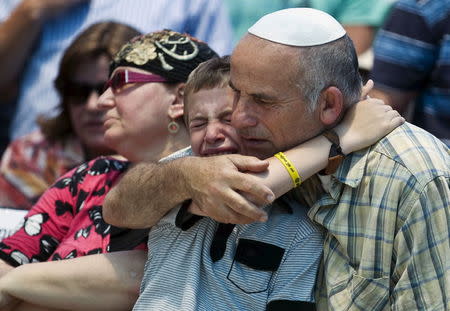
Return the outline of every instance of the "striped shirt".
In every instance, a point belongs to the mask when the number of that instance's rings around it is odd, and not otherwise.
[[[310,178],[300,188],[301,195],[310,207],[309,216],[328,231],[325,237],[323,263],[318,283],[317,297],[319,310],[450,310],[450,157],[449,149],[439,140],[427,132],[406,122],[370,148],[349,155],[327,182],[322,184],[318,178]],[[326,193],[322,187],[328,188]]]
[[[220,54],[231,52],[232,36],[229,18],[221,0],[92,0],[85,1],[46,23],[43,28],[39,39],[22,76],[17,110],[11,126],[11,133],[13,140],[36,129],[36,117],[41,114],[51,116],[57,114],[58,96],[53,86],[53,81],[57,75],[58,65],[64,51],[76,35],[90,25],[100,21],[111,20],[128,24],[145,33],[160,30],[166,28],[181,32],[186,32],[208,43]],[[4,21],[21,0],[0,0],[0,21]],[[0,120],[4,121],[2,125],[3,130],[11,118],[11,114],[5,115],[0,110]],[[10,51],[12,56],[15,51]]]
[[[264,223],[256,223],[231,227],[229,237],[223,240],[224,246],[222,257],[213,261],[211,252],[219,233],[220,224],[208,218],[202,218],[185,231],[175,225],[175,220],[180,214],[176,208],[151,229],[148,242],[149,254],[141,287],[141,294],[133,310],[266,310],[267,305],[279,301],[310,302],[314,301],[314,286],[322,252],[323,232],[308,219],[306,208],[290,198],[290,193],[266,208],[270,218]]]
[[[379,33],[374,43],[374,64],[371,76],[378,88],[400,92],[419,92],[416,104],[413,122],[444,141],[450,147],[450,0],[429,0],[425,1],[409,0],[399,0],[396,4],[382,29]]]

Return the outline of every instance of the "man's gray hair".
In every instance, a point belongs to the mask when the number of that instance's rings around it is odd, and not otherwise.
[[[352,41],[346,34],[345,36],[333,42],[317,46],[300,48],[299,59],[300,64],[299,77],[302,83],[297,85],[305,101],[307,102],[309,111],[312,112],[316,109],[319,97],[322,91],[331,86],[335,86],[342,92],[344,101],[344,107],[347,108],[360,100],[362,81],[358,69],[358,59]]]

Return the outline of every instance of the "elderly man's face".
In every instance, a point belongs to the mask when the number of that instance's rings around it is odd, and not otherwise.
[[[298,73],[299,54],[296,48],[273,43],[248,34],[239,43],[231,57],[231,80],[230,84],[235,91],[232,118],[232,123],[241,137],[244,154],[265,158],[270,156],[279,151],[283,151],[317,135],[323,128],[316,113],[309,113],[306,105],[302,100],[300,91],[296,84],[300,83]]]

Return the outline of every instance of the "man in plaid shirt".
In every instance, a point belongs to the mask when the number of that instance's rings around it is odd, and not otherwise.
[[[298,200],[310,206],[309,217],[326,229],[323,263],[317,286],[317,308],[321,310],[450,310],[450,158],[449,149],[438,139],[418,127],[405,123],[372,146],[346,156],[334,172],[314,176],[297,188]],[[360,94],[361,81],[357,72],[357,62],[352,43],[337,23],[322,23],[321,14],[311,10],[298,8],[279,11],[265,16],[253,26],[237,46],[231,57],[231,83],[235,97],[232,121],[241,137],[247,154],[263,159],[300,143],[321,133],[340,119],[348,106],[356,102],[354,94]],[[138,227],[152,224],[172,207],[189,198],[201,203],[203,212],[223,223],[239,223],[266,220],[263,211],[239,195],[238,191],[250,192],[263,205],[271,202],[268,190],[245,177],[238,170],[253,170],[259,161],[251,157],[245,168],[224,156],[220,159],[208,158],[200,162],[189,158],[173,161],[169,168],[151,164],[144,164],[128,172],[128,179],[123,179],[110,194],[109,200],[104,207],[105,218],[117,225]],[[339,153],[338,142],[334,142],[329,161],[333,164]],[[119,209],[127,205],[126,217],[117,217]],[[124,188],[134,175],[140,182]],[[156,176],[162,168],[167,169],[159,180],[147,176]],[[323,44],[323,34],[334,34],[327,42]],[[234,165],[237,170],[232,172],[220,168]],[[149,180],[158,181],[158,187],[149,184]],[[158,192],[151,189],[166,189]]]

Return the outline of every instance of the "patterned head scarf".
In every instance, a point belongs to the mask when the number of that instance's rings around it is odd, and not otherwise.
[[[207,44],[195,38],[188,35],[169,30],[164,30],[136,37],[122,47],[120,51],[115,56],[110,66],[110,74],[119,66],[129,66],[145,70],[161,76],[172,82],[186,82],[190,73],[201,63],[211,58],[219,56]]]

